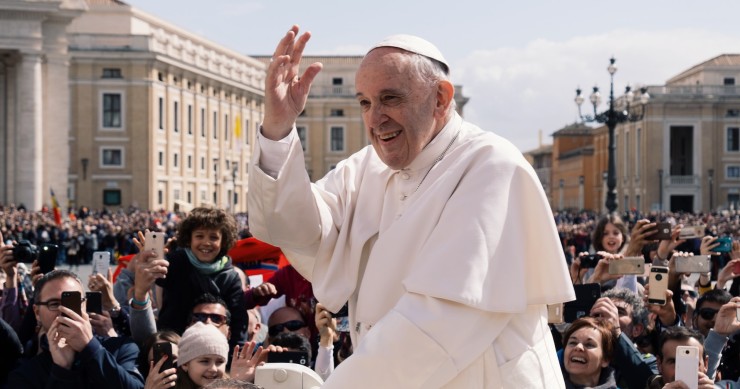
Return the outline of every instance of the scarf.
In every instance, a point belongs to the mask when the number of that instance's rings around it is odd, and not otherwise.
[[[204,275],[210,275],[216,273],[220,271],[224,268],[228,261],[228,257],[224,256],[219,260],[217,260],[212,263],[205,263],[198,260],[197,258],[189,248],[185,248],[184,250],[189,260],[190,264],[196,268],[198,272]]]

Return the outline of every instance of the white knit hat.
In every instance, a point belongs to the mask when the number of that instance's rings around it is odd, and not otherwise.
[[[449,65],[439,49],[434,45],[428,41],[416,36],[404,34],[399,34],[386,37],[380,42],[372,47],[368,52],[381,47],[395,47],[433,59],[443,64],[449,74]]]
[[[183,365],[196,358],[205,355],[219,355],[228,360],[228,353],[229,347],[227,339],[217,328],[212,325],[197,322],[186,329],[182,336],[178,345],[179,350],[179,354],[177,359],[178,365]]]

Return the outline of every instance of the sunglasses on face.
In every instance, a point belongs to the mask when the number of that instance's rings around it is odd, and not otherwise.
[[[227,317],[223,315],[212,313],[192,313],[192,323],[199,322],[207,323],[209,319],[211,323],[212,323],[218,327],[222,326],[224,324],[228,324]]]
[[[710,308],[702,308],[697,311],[697,312],[700,317],[705,320],[712,320],[718,312],[718,310]]]
[[[286,322],[277,324],[270,326],[268,332],[270,336],[274,336],[284,331],[284,329],[288,329],[290,331],[296,331],[307,326],[303,321],[297,320],[291,320]]]

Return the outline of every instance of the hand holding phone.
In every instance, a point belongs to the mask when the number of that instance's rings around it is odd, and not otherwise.
[[[644,273],[645,261],[643,257],[626,257],[621,259],[614,259],[609,262],[609,274],[614,275],[619,275],[634,274],[639,275]]]
[[[675,357],[675,380],[683,382],[689,389],[698,389],[699,348],[695,346],[677,346]]]
[[[598,265],[599,260],[603,258],[602,255],[595,253],[597,254],[591,254],[583,255],[579,257],[580,265],[581,268],[594,268]]]
[[[707,273],[711,271],[711,257],[708,255],[698,255],[694,256],[676,256],[674,260],[675,260],[676,270],[677,273]]]
[[[668,285],[668,267],[658,266],[653,266],[650,271],[648,303],[653,304],[662,305],[666,305],[666,292]]]
[[[655,228],[656,232],[649,238],[656,240],[671,240],[671,233],[672,231],[671,224],[667,222],[658,222]]]
[[[82,315],[81,306],[82,299],[80,291],[63,291],[61,297],[61,305],[73,311],[81,316]]]
[[[267,363],[294,363],[303,365],[309,367],[308,356],[308,352],[304,351],[284,351],[280,352],[272,351],[268,353]]]
[[[165,259],[164,250],[164,243],[165,234],[160,232],[146,231],[145,238],[144,251],[154,251],[157,255],[155,259]]]
[[[167,358],[163,363],[159,371],[160,373],[166,370],[175,367],[174,362],[172,350],[172,343],[168,342],[162,342],[158,343],[155,343],[153,347],[153,360],[155,364],[159,362],[165,355]]]
[[[727,236],[723,236],[716,239],[715,243],[720,243],[711,251],[722,253],[730,253],[732,250],[732,243],[733,241],[731,237]]]

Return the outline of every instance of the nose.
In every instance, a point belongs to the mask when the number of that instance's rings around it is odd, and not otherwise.
[[[367,120],[369,127],[373,129],[378,129],[388,118],[384,111],[382,104],[374,104],[367,112],[368,117]]]

